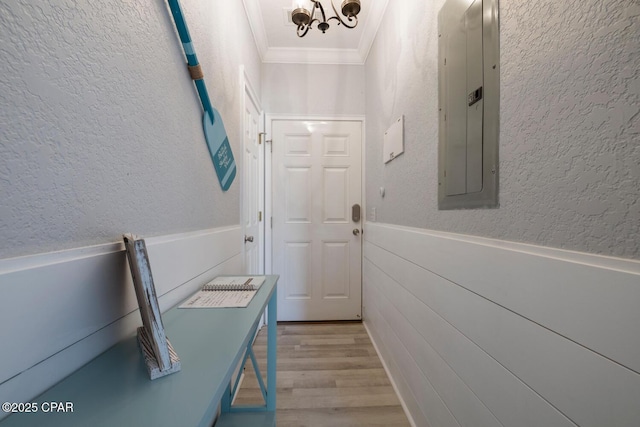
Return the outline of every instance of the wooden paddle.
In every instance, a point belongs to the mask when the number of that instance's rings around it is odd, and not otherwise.
[[[187,59],[189,71],[197,89],[204,110],[203,119],[203,127],[206,143],[219,181],[223,191],[227,191],[236,176],[236,166],[233,155],[222,119],[219,113],[211,104],[206,87],[202,70],[199,64],[181,8],[178,0],[167,0]]]

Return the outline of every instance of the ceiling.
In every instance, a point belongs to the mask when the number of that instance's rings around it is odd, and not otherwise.
[[[305,37],[299,38],[296,34],[296,26],[290,22],[290,12],[292,8],[292,0],[243,0],[249,21],[262,61],[266,63],[300,63],[323,64],[364,64],[385,10],[388,0],[361,0],[362,9],[358,16],[357,28],[349,29],[341,25],[337,25],[337,21],[331,20],[329,29],[323,34],[315,24]],[[328,20],[334,13],[329,0],[321,0]],[[342,0],[333,0],[335,7],[339,12]]]

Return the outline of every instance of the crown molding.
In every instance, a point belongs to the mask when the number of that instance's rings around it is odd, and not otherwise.
[[[244,5],[247,16],[259,54],[263,63],[291,63],[314,64],[364,64],[371,48],[389,2],[389,0],[373,0],[369,5],[368,17],[364,25],[364,29],[357,49],[311,49],[276,47],[269,47],[259,0],[243,0]]]
[[[363,64],[365,63],[376,36],[381,24],[387,8],[389,0],[374,0],[371,4],[371,8],[369,12],[369,17],[365,23],[365,27],[362,34],[358,49]]]
[[[262,60],[264,61],[265,55],[268,49],[268,44],[266,32],[261,14],[262,13],[259,4],[259,0],[243,0],[243,3],[248,20],[258,52]]]

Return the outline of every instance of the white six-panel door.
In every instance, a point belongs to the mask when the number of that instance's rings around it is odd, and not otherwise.
[[[273,120],[272,127],[273,272],[280,275],[278,295],[278,320],[340,320],[361,319],[361,220],[352,221],[352,205],[361,205],[361,121],[327,121]]]

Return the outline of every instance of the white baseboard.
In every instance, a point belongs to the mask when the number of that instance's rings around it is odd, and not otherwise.
[[[27,401],[48,388],[117,342],[134,333],[141,321],[123,244],[118,242],[51,253],[0,260],[0,324],[5,325],[0,331],[0,340],[3,344],[2,364],[0,368],[0,401]],[[241,242],[241,228],[235,226],[145,239],[161,310],[165,311],[195,291],[198,286],[219,274],[238,273],[242,266],[241,244],[232,245],[228,242]]]

